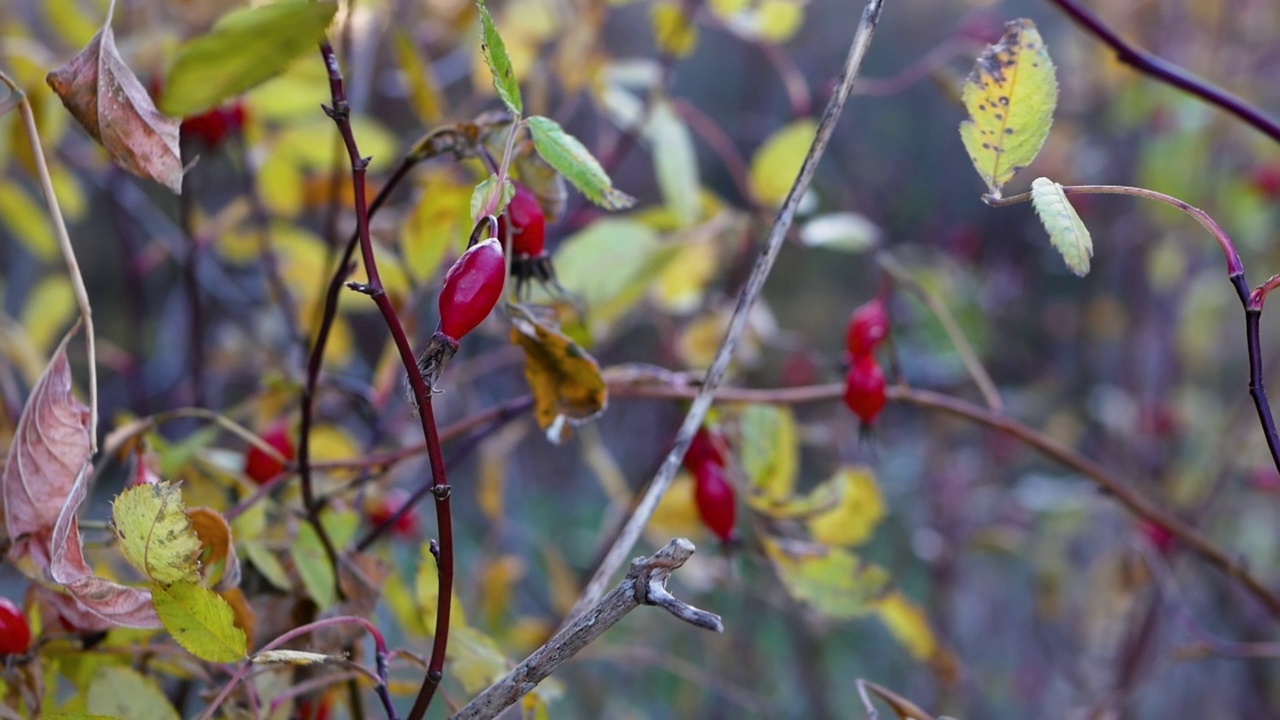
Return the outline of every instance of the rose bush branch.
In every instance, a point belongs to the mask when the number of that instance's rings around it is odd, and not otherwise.
[[[672,572],[684,565],[694,552],[694,545],[687,539],[677,538],[651,556],[634,559],[624,580],[590,608],[581,614],[510,672],[480,694],[453,716],[453,720],[485,720],[496,717],[531,691],[543,680],[589,645],[629,613],[641,605],[661,607],[683,621],[700,628],[723,633],[723,624],[719,616],[691,606],[674,597],[665,587]]]
[[[678,431],[675,442],[637,506],[567,617],[572,618],[600,600],[609,581],[631,551],[664,495],[670,487],[695,434],[704,421],[715,391],[722,380],[745,329],[750,311],[760,294],[793,221],[800,202],[808,188],[856,79],[880,17],[883,0],[871,0],[862,12],[842,72],[817,128],[816,135],[797,176],[777,216],[738,301],[719,349]]]
[[[439,547],[438,561],[439,573],[438,591],[439,602],[431,656],[427,672],[409,718],[415,720],[421,719],[441,679],[448,640],[454,567],[454,554],[450,494],[432,403],[432,395],[396,312],[382,284],[372,246],[365,181],[369,159],[360,155],[350,121],[350,107],[346,99],[341,70],[331,44],[323,40],[319,48],[327,69],[333,106],[325,110],[337,126],[351,161],[357,229],[361,254],[366,270],[368,283],[350,285],[373,299],[386,325],[404,366],[413,395],[425,440],[433,479],[433,491],[436,501]],[[315,502],[309,488],[304,485],[309,512]]]

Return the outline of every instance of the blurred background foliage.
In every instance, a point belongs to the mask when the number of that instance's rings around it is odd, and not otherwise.
[[[672,581],[678,595],[725,616],[725,636],[696,633],[656,612],[636,612],[559,675],[551,717],[861,717],[854,679],[870,678],[935,711],[961,717],[1267,717],[1280,713],[1274,664],[1217,639],[1268,640],[1273,621],[1221,575],[1182,553],[1159,528],[1142,527],[1090,485],[1002,435],[910,406],[892,404],[868,436],[838,401],[784,408],[723,407],[739,482],[759,513],[739,525],[747,542],[727,552],[698,524],[687,479],[677,484],[647,537],[652,547],[685,533],[700,552]],[[847,313],[885,285],[873,248],[885,248],[952,311],[998,385],[1010,415],[1078,449],[1201,528],[1265,579],[1280,576],[1280,485],[1249,402],[1243,324],[1216,245],[1193,221],[1166,208],[1119,197],[1079,197],[1077,207],[1096,240],[1093,274],[1078,280],[1065,269],[1027,206],[989,209],[959,140],[959,84],[1006,19],[1032,17],[1049,45],[1062,91],[1050,141],[1010,193],[1038,175],[1066,183],[1136,184],[1174,195],[1211,213],[1237,242],[1255,283],[1280,268],[1273,239],[1280,202],[1280,147],[1231,117],[1136,74],[1043,2],[890,0],[860,80],[805,205],[802,226],[783,250],[731,382],[770,389],[839,381]],[[492,6],[533,112],[552,116],[591,147],[638,209],[604,218],[572,192],[563,218],[549,229],[561,282],[588,301],[587,322],[574,330],[604,366],[640,361],[676,370],[704,368],[718,343],[735,295],[823,107],[861,8],[842,1],[509,0]],[[0,6],[0,63],[30,94],[98,320],[104,420],[200,403],[260,429],[294,421],[304,348],[336,241],[350,233],[349,166],[320,104],[329,100],[320,58],[308,56],[244,97],[245,127],[215,147],[184,137],[184,158],[195,158],[181,199],[118,171],[74,123],[42,79],[90,41],[106,11],[104,0],[17,0]],[[539,644],[571,604],[628,505],[668,449],[683,407],[670,400],[614,398],[605,414],[562,446],[549,445],[528,415],[449,446],[459,548],[459,601],[480,640],[517,659]],[[479,51],[475,6],[464,0],[361,0],[344,4],[331,34],[339,42],[359,141],[376,188],[423,132],[498,106]],[[16,112],[0,118],[0,446],[8,446],[24,395],[75,313]],[[1123,37],[1266,108],[1280,108],[1280,6],[1270,0],[1112,0],[1096,8]],[[345,292],[321,394],[316,459],[351,459],[416,443],[416,423],[404,401],[400,368],[371,302]],[[384,282],[420,342],[432,331],[440,267],[465,244],[477,167],[440,159],[421,166],[373,222]],[[120,49],[138,76],[159,89],[172,50],[240,2],[120,0],[114,25]],[[443,426],[528,392],[505,320],[491,320],[451,367],[436,410]],[[240,441],[178,421],[151,439],[169,477],[184,479],[188,503],[228,507],[227,490],[244,495]],[[981,401],[945,332],[915,294],[892,291],[894,378]],[[850,503],[821,565],[796,561],[777,546],[807,536],[760,503],[769,486],[796,497],[843,477]],[[400,647],[425,648],[420,539],[397,537],[376,550],[395,565],[376,615]],[[425,461],[415,458],[341,496],[354,509],[425,479]],[[258,643],[290,625],[282,609],[259,605]],[[378,468],[324,474],[322,491],[338,493]],[[272,583],[268,549],[244,549],[264,588]],[[108,468],[97,485],[102,500],[119,490],[124,471]],[[890,592],[895,601],[859,602],[860,592]],[[278,542],[265,528],[249,526],[244,538]],[[1280,352],[1264,315],[1264,353]],[[20,589],[12,569],[0,567],[0,580]],[[446,684],[452,701],[476,689]]]

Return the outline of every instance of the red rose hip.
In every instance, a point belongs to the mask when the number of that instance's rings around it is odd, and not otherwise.
[[[866,424],[872,423],[886,404],[886,381],[883,371],[872,355],[856,356],[847,374],[844,398],[846,406]]]
[[[0,656],[22,654],[27,652],[31,643],[31,634],[30,627],[26,618],[20,607],[7,598],[0,597]]]
[[[736,505],[733,488],[728,479],[724,466],[711,462],[706,462],[694,471],[695,484],[694,489],[696,507],[703,522],[717,537],[726,542],[732,539],[736,522]]]
[[[724,445],[723,438],[704,425],[694,437],[683,461],[684,467],[691,472],[696,474],[703,465],[709,463],[722,467],[726,465],[723,449]]]
[[[515,187],[515,192],[505,214],[498,221],[500,239],[508,236],[504,233],[510,232],[512,253],[516,256],[539,257],[545,254],[545,215],[537,199],[527,186],[517,183]]]
[[[285,470],[284,464],[256,446],[251,446],[245,456],[244,472],[252,481],[259,485],[266,484]],[[292,461],[295,457],[295,450],[287,426],[282,423],[275,426],[263,435],[263,440],[278,451],[286,460]]]
[[[489,238],[468,249],[447,272],[439,298],[440,331],[455,342],[473,330],[491,313],[501,296],[505,280],[506,266],[502,248],[497,238]]]
[[[874,298],[854,310],[846,330],[846,344],[849,354],[855,358],[870,354],[889,334],[889,318],[884,302],[878,298]]]

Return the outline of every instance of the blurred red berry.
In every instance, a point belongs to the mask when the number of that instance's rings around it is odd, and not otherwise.
[[[7,598],[0,597],[0,656],[26,653],[31,643],[31,634],[30,627],[26,618],[20,607]]]
[[[1160,554],[1167,555],[1172,551],[1177,539],[1174,533],[1162,524],[1140,519],[1138,529],[1152,544]]]
[[[683,461],[685,468],[695,474],[702,465],[709,463],[722,467],[727,464],[723,450],[726,444],[723,438],[703,425],[694,437]]]
[[[863,355],[855,358],[847,374],[844,398],[846,406],[866,424],[872,423],[886,404],[886,381],[883,371],[873,356]]]
[[[260,485],[266,484],[284,471],[285,465],[256,446],[251,446],[245,456],[244,472],[251,480]],[[282,423],[275,426],[262,436],[264,441],[291,462],[295,457],[295,450],[287,426]]]
[[[733,488],[727,477],[724,466],[711,462],[705,462],[693,471],[695,483],[694,489],[696,506],[703,522],[717,537],[726,542],[733,538],[736,519],[736,505]]]
[[[1252,186],[1258,193],[1271,200],[1280,200],[1280,164],[1275,163],[1260,166],[1254,169],[1251,180]]]
[[[242,103],[236,102],[229,105],[214,108],[200,114],[184,118],[180,128],[181,135],[198,141],[206,148],[212,151],[220,147],[227,137],[242,130],[245,122],[246,113]]]
[[[510,218],[512,251],[515,256],[539,257],[545,253],[545,216],[543,210],[536,197],[526,185],[515,183],[515,192],[505,214],[498,219],[499,238],[505,238],[508,228],[507,219]]]
[[[851,357],[856,358],[872,353],[887,336],[889,332],[889,316],[884,303],[877,297],[854,309],[846,330],[846,347]]]
[[[372,500],[366,509],[368,519],[374,526],[379,526],[391,520],[392,516],[410,500],[410,494],[399,488],[393,488],[385,493],[382,497]],[[390,529],[396,536],[406,539],[417,538],[420,534],[420,527],[416,511],[412,510],[396,520]]]
[[[506,269],[505,257],[501,246],[496,238],[490,238],[469,248],[447,271],[439,297],[440,327],[442,333],[455,342],[477,327],[492,311],[500,298],[504,286]]]

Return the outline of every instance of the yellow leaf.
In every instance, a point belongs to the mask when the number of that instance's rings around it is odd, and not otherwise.
[[[997,44],[989,46],[978,60],[962,91],[962,99],[971,117],[960,125],[961,138],[976,169],[994,196],[999,197],[1001,188],[1018,172],[1035,158],[1049,133],[1057,100],[1057,85],[1052,61],[1038,32],[1031,20],[1021,19],[1006,23],[1004,34]]]
[[[235,625],[235,613],[226,600],[213,591],[193,583],[180,582],[170,585],[152,583],[152,594],[157,613],[165,627],[179,644],[194,655],[209,662],[228,663],[244,659],[247,649],[247,638],[244,630]]]
[[[131,720],[179,720],[180,716],[156,683],[128,667],[104,666],[99,669],[88,690],[86,708],[89,713]]]
[[[558,444],[568,438],[571,425],[579,425],[598,416],[607,406],[607,388],[596,360],[578,345],[555,329],[542,324],[523,306],[513,306],[511,310],[512,320],[511,341],[524,350],[526,357],[525,374],[534,396],[536,419],[550,441]]]
[[[449,172],[427,173],[420,182],[420,193],[400,231],[400,246],[407,273],[420,285],[436,280],[445,257],[452,253],[461,253],[470,231],[470,219],[468,210],[471,188],[456,182]]]
[[[785,545],[780,541],[768,537],[764,542],[765,552],[773,563],[784,586],[794,598],[833,618],[850,618],[860,616],[876,610],[880,601],[889,590],[890,574],[880,566],[861,562],[855,555],[844,549],[789,542]]]
[[[892,592],[879,601],[876,610],[881,620],[903,647],[917,660],[930,660],[939,649],[937,640],[923,611],[900,592]]]
[[[334,569],[313,526],[306,521],[299,524],[296,541],[290,548],[296,569],[308,594],[322,610],[326,610],[338,602]],[[335,548],[343,548],[350,542],[359,524],[359,518],[354,511],[330,511],[322,514],[321,521]]]
[[[82,220],[88,208],[88,202],[82,185],[78,176],[69,170],[62,164],[53,159],[49,159],[50,179],[59,202],[59,206],[68,222],[73,222]],[[53,147],[50,140],[42,136],[42,141],[49,147]]]
[[[287,218],[296,217],[303,209],[305,198],[305,172],[294,158],[282,153],[270,153],[258,170],[257,179],[258,187],[263,203],[272,214]]]
[[[460,683],[467,694],[475,694],[506,674],[509,668],[509,662],[495,639],[472,627],[455,625],[451,628],[447,656],[452,668],[452,673]]]
[[[191,527],[179,487],[166,481],[153,484],[146,484],[128,488],[115,499],[112,505],[114,527],[123,554],[132,565],[156,583],[165,584],[198,581],[200,541]]]
[[[1051,244],[1058,250],[1070,270],[1078,276],[1083,277],[1089,272],[1093,248],[1091,235],[1059,184],[1043,177],[1032,181],[1032,202],[1036,213],[1050,237]]]
[[[817,123],[813,119],[803,118],[794,121],[773,133],[756,152],[752,159],[750,169],[750,182],[753,193],[761,204],[776,207],[782,204],[798,175],[804,159],[816,135]]]
[[[699,537],[707,532],[695,504],[693,477],[687,472],[680,471],[665,495],[661,499],[646,529],[651,538],[659,542],[664,542],[672,537]]]
[[[804,9],[801,3],[794,0],[764,0],[760,6],[757,17],[758,32],[761,38],[774,43],[781,44],[791,39],[800,28],[804,20]]]
[[[383,597],[388,607],[405,632],[418,636],[424,636],[430,634],[434,628],[426,626],[417,604],[403,576],[394,572],[383,586]]]
[[[56,259],[59,253],[56,240],[47,213],[47,208],[30,195],[21,185],[8,178],[0,180],[0,219],[9,230],[12,236],[39,260],[47,262]]]
[[[757,404],[744,407],[739,415],[739,430],[741,438],[739,456],[748,479],[750,495],[774,502],[783,502],[793,496],[799,468],[799,443],[796,422],[790,410],[784,406]]]
[[[506,618],[514,587],[528,572],[523,559],[516,555],[506,554],[494,558],[483,565],[480,580],[480,595],[483,600],[482,611],[485,623],[490,627],[500,627]]]
[[[435,556],[431,553],[429,543],[423,543],[420,548],[419,564],[415,588],[415,594],[420,616],[425,632],[429,635],[434,633],[438,613],[439,585],[439,571]],[[467,625],[465,614],[455,591],[452,597],[450,612],[450,625],[454,630]]]
[[[42,280],[31,292],[24,303],[19,321],[26,330],[29,338],[34,347],[42,352],[48,352],[62,336],[77,311],[77,305],[69,279],[65,274],[57,273]]]
[[[698,39],[698,29],[693,20],[691,13],[687,12],[681,3],[668,1],[654,4],[651,11],[651,20],[656,47],[660,52],[668,54],[677,59],[687,57],[696,47]]]
[[[430,126],[438,124],[443,120],[445,102],[437,79],[425,48],[420,49],[414,47],[412,39],[404,29],[397,28],[392,31],[393,48],[397,63],[404,74],[408,90],[410,104],[424,125]]]
[[[656,304],[666,312],[672,314],[684,314],[695,310],[701,305],[708,286],[719,272],[718,253],[713,238],[699,238],[699,240],[682,247],[658,277],[653,294]]]
[[[835,487],[839,500],[836,506],[811,518],[809,526],[813,539],[824,544],[854,546],[861,544],[869,538],[885,514],[885,506],[874,475],[867,468],[853,467],[843,467],[826,483]]]

